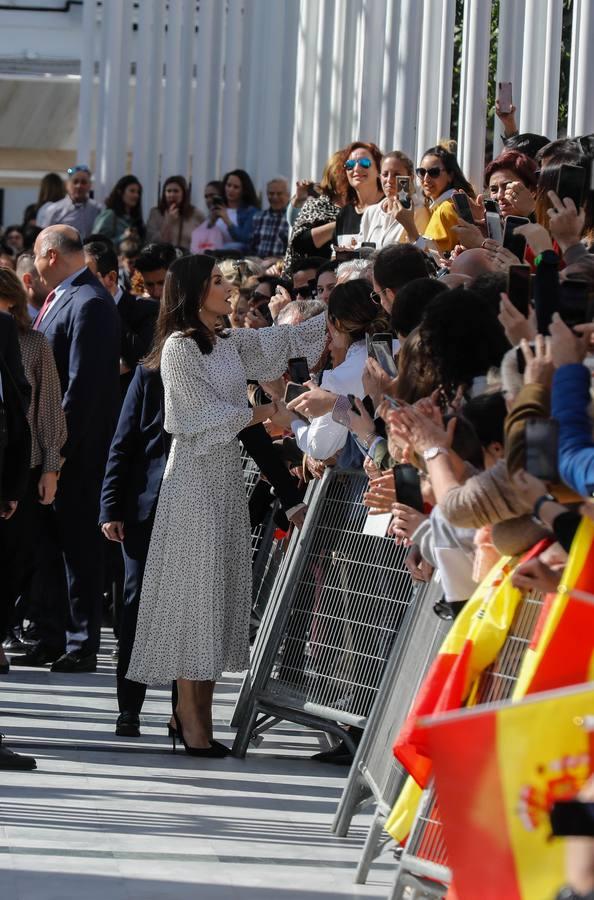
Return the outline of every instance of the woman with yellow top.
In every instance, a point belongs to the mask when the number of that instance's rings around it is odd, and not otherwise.
[[[423,249],[432,245],[442,253],[451,251],[458,242],[453,227],[459,224],[459,217],[451,198],[456,191],[463,191],[474,201],[476,197],[474,190],[464,175],[454,154],[439,145],[426,151],[416,172],[422,186],[423,193],[428,202],[430,217],[422,235],[419,234],[409,210],[401,209],[395,216],[404,226],[410,241]]]

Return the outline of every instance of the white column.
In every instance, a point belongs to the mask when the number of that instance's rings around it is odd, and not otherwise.
[[[176,0],[169,3],[167,22],[168,26],[165,44],[165,86],[162,140],[162,181],[173,174],[189,175],[189,148],[190,102],[193,74],[193,49],[195,33],[195,0]]]
[[[499,23],[497,54],[496,86],[499,82],[512,82],[512,101],[516,107],[516,118],[518,122],[521,110],[521,98],[524,34],[525,0],[500,0]],[[493,134],[493,157],[497,156],[501,151],[503,146],[501,138],[502,128],[500,120],[494,115]]]
[[[521,132],[530,132],[543,134],[556,138],[558,110],[560,62],[560,51],[563,5],[562,0],[526,0],[524,52],[524,62],[522,76],[522,104],[519,127]]]
[[[280,119],[280,130],[278,150],[280,171],[290,177],[293,167],[293,137],[296,119],[296,106],[295,101],[296,91],[298,36],[299,8],[295,1],[284,5],[284,13],[285,17],[283,39],[282,60],[282,78],[279,78],[280,84],[279,111]]]
[[[571,89],[568,128],[568,134],[572,136],[580,136],[594,131],[594,80],[592,72],[591,52],[594,45],[594,6],[591,0],[574,0],[573,29],[576,53],[574,54],[574,43],[572,39],[572,52],[570,82]]]
[[[312,119],[311,177],[315,180],[319,175],[329,154],[329,122],[331,105],[333,37],[337,0],[318,0],[319,8],[315,77],[314,104],[310,112]]]
[[[441,139],[450,137],[450,125],[455,14],[455,0],[423,0],[422,42],[420,68],[419,105],[416,159],[420,160],[425,150],[434,145]]]
[[[399,149],[406,153],[417,163],[415,159],[420,72],[422,5],[416,0],[402,0],[401,6],[400,27],[397,54],[398,77],[396,91],[393,149]]]
[[[94,146],[93,135],[93,127],[94,117],[93,112],[94,90],[95,60],[95,40],[97,7],[96,0],[84,0],[83,9],[79,106],[78,121],[77,161],[83,164],[90,164],[92,150]]]
[[[101,130],[98,136],[98,158],[96,184],[96,196],[102,202],[113,187],[115,183],[126,171],[128,101],[129,95],[130,65],[128,52],[131,30],[131,0],[120,0],[122,2],[103,4],[103,26],[104,38],[103,43],[102,72],[100,80],[100,88],[103,98],[101,122]]]
[[[311,177],[313,173],[312,144],[313,132],[313,124],[311,112],[313,108],[316,83],[316,57],[319,7],[316,0],[301,0],[298,33],[297,65],[296,70],[295,118],[293,134],[293,173],[292,180]]]
[[[145,213],[158,202],[160,141],[154,138],[162,133],[163,57],[165,26],[165,0],[143,0],[138,9],[138,48],[136,64],[136,78],[132,150],[132,170],[143,184],[143,204]]]
[[[467,0],[464,10],[462,58],[462,67],[460,89],[460,104],[458,138],[458,158],[465,175],[477,190],[481,190],[483,181],[487,104],[487,81],[490,43],[491,0]]]
[[[336,149],[346,146],[350,142],[359,137],[357,132],[358,118],[358,88],[360,73],[360,68],[357,56],[359,44],[359,32],[361,9],[361,0],[351,0],[347,3],[342,3],[343,20],[340,25],[343,29],[343,42],[338,46],[335,39],[333,51],[333,64],[336,68],[335,73],[338,82],[336,95],[338,104],[337,110],[339,139],[337,143]]]
[[[364,139],[378,144],[381,125],[383,74],[384,55],[381,48],[386,41],[387,0],[380,2],[376,0],[365,0],[363,26],[363,66],[361,102],[359,116],[359,135]]]
[[[239,141],[239,77],[241,62],[242,38],[242,11],[241,0],[228,0],[227,15],[225,30],[224,81],[221,99],[222,108],[221,113],[222,130],[221,157],[221,167],[223,171],[238,167],[243,168],[243,156]]]
[[[400,0],[388,0],[386,14],[385,39],[383,47],[382,82],[382,95],[380,115],[379,143],[383,152],[388,152],[393,149],[392,143],[393,139],[396,92],[396,85],[398,74],[398,61],[394,50],[398,45],[398,36],[400,24]]]
[[[198,32],[196,40],[196,86],[194,96],[193,134],[192,147],[192,195],[194,204],[204,210],[203,191],[206,182],[219,177],[216,155],[217,135],[209,132],[211,108],[218,108],[218,95],[219,85],[212,77],[212,62],[215,49],[215,5],[218,0],[201,0],[198,15]]]

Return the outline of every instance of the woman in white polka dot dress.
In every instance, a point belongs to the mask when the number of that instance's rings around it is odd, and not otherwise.
[[[221,331],[220,320],[231,311],[231,287],[211,257],[196,255],[177,260],[167,274],[153,349],[146,365],[160,368],[165,392],[165,429],[173,435],[172,444],[160,494],[143,583],[135,642],[127,678],[151,685],[178,679],[177,729],[188,751],[205,756],[222,756],[229,750],[212,739],[212,697],[215,683],[223,671],[240,672],[249,666],[249,620],[251,601],[251,555],[249,519],[237,434],[247,426],[266,420],[275,406],[248,408],[246,380],[272,381],[286,370],[289,357],[306,356],[311,367],[319,360],[326,341],[325,313],[296,326]]]

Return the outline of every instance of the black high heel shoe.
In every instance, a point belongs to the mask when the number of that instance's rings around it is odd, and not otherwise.
[[[222,758],[229,755],[232,752],[226,746],[216,741],[210,741],[210,748],[197,748],[189,746],[186,741],[183,732],[182,725],[177,713],[173,713],[177,728],[177,736],[175,733],[175,729],[169,728],[173,743],[173,752],[175,752],[176,740],[176,736],[182,743],[186,753],[193,756],[205,758]]]

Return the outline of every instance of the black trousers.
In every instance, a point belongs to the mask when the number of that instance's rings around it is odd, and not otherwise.
[[[83,656],[97,653],[99,649],[102,618],[104,571],[104,542],[98,523],[102,472],[88,468],[82,464],[67,461],[62,471],[55,503],[59,539],[64,561],[68,594],[69,613],[66,634],[66,650]]]
[[[25,494],[18,504],[16,511],[8,521],[0,518],[0,641],[4,639],[8,628],[16,623],[16,609],[17,603],[26,591],[29,596],[37,553],[43,508],[39,502],[38,491],[38,484],[41,473],[41,466],[36,466],[30,470],[28,483]],[[30,617],[27,601],[20,603],[19,618]]]
[[[129,665],[135,637],[142,583],[154,519],[154,513],[148,520],[136,523],[126,522],[124,526],[125,537],[122,546],[125,574],[124,578],[123,601],[119,621],[119,653],[117,667],[117,693],[119,710],[139,714],[146,696],[146,685],[126,679],[126,675]]]

